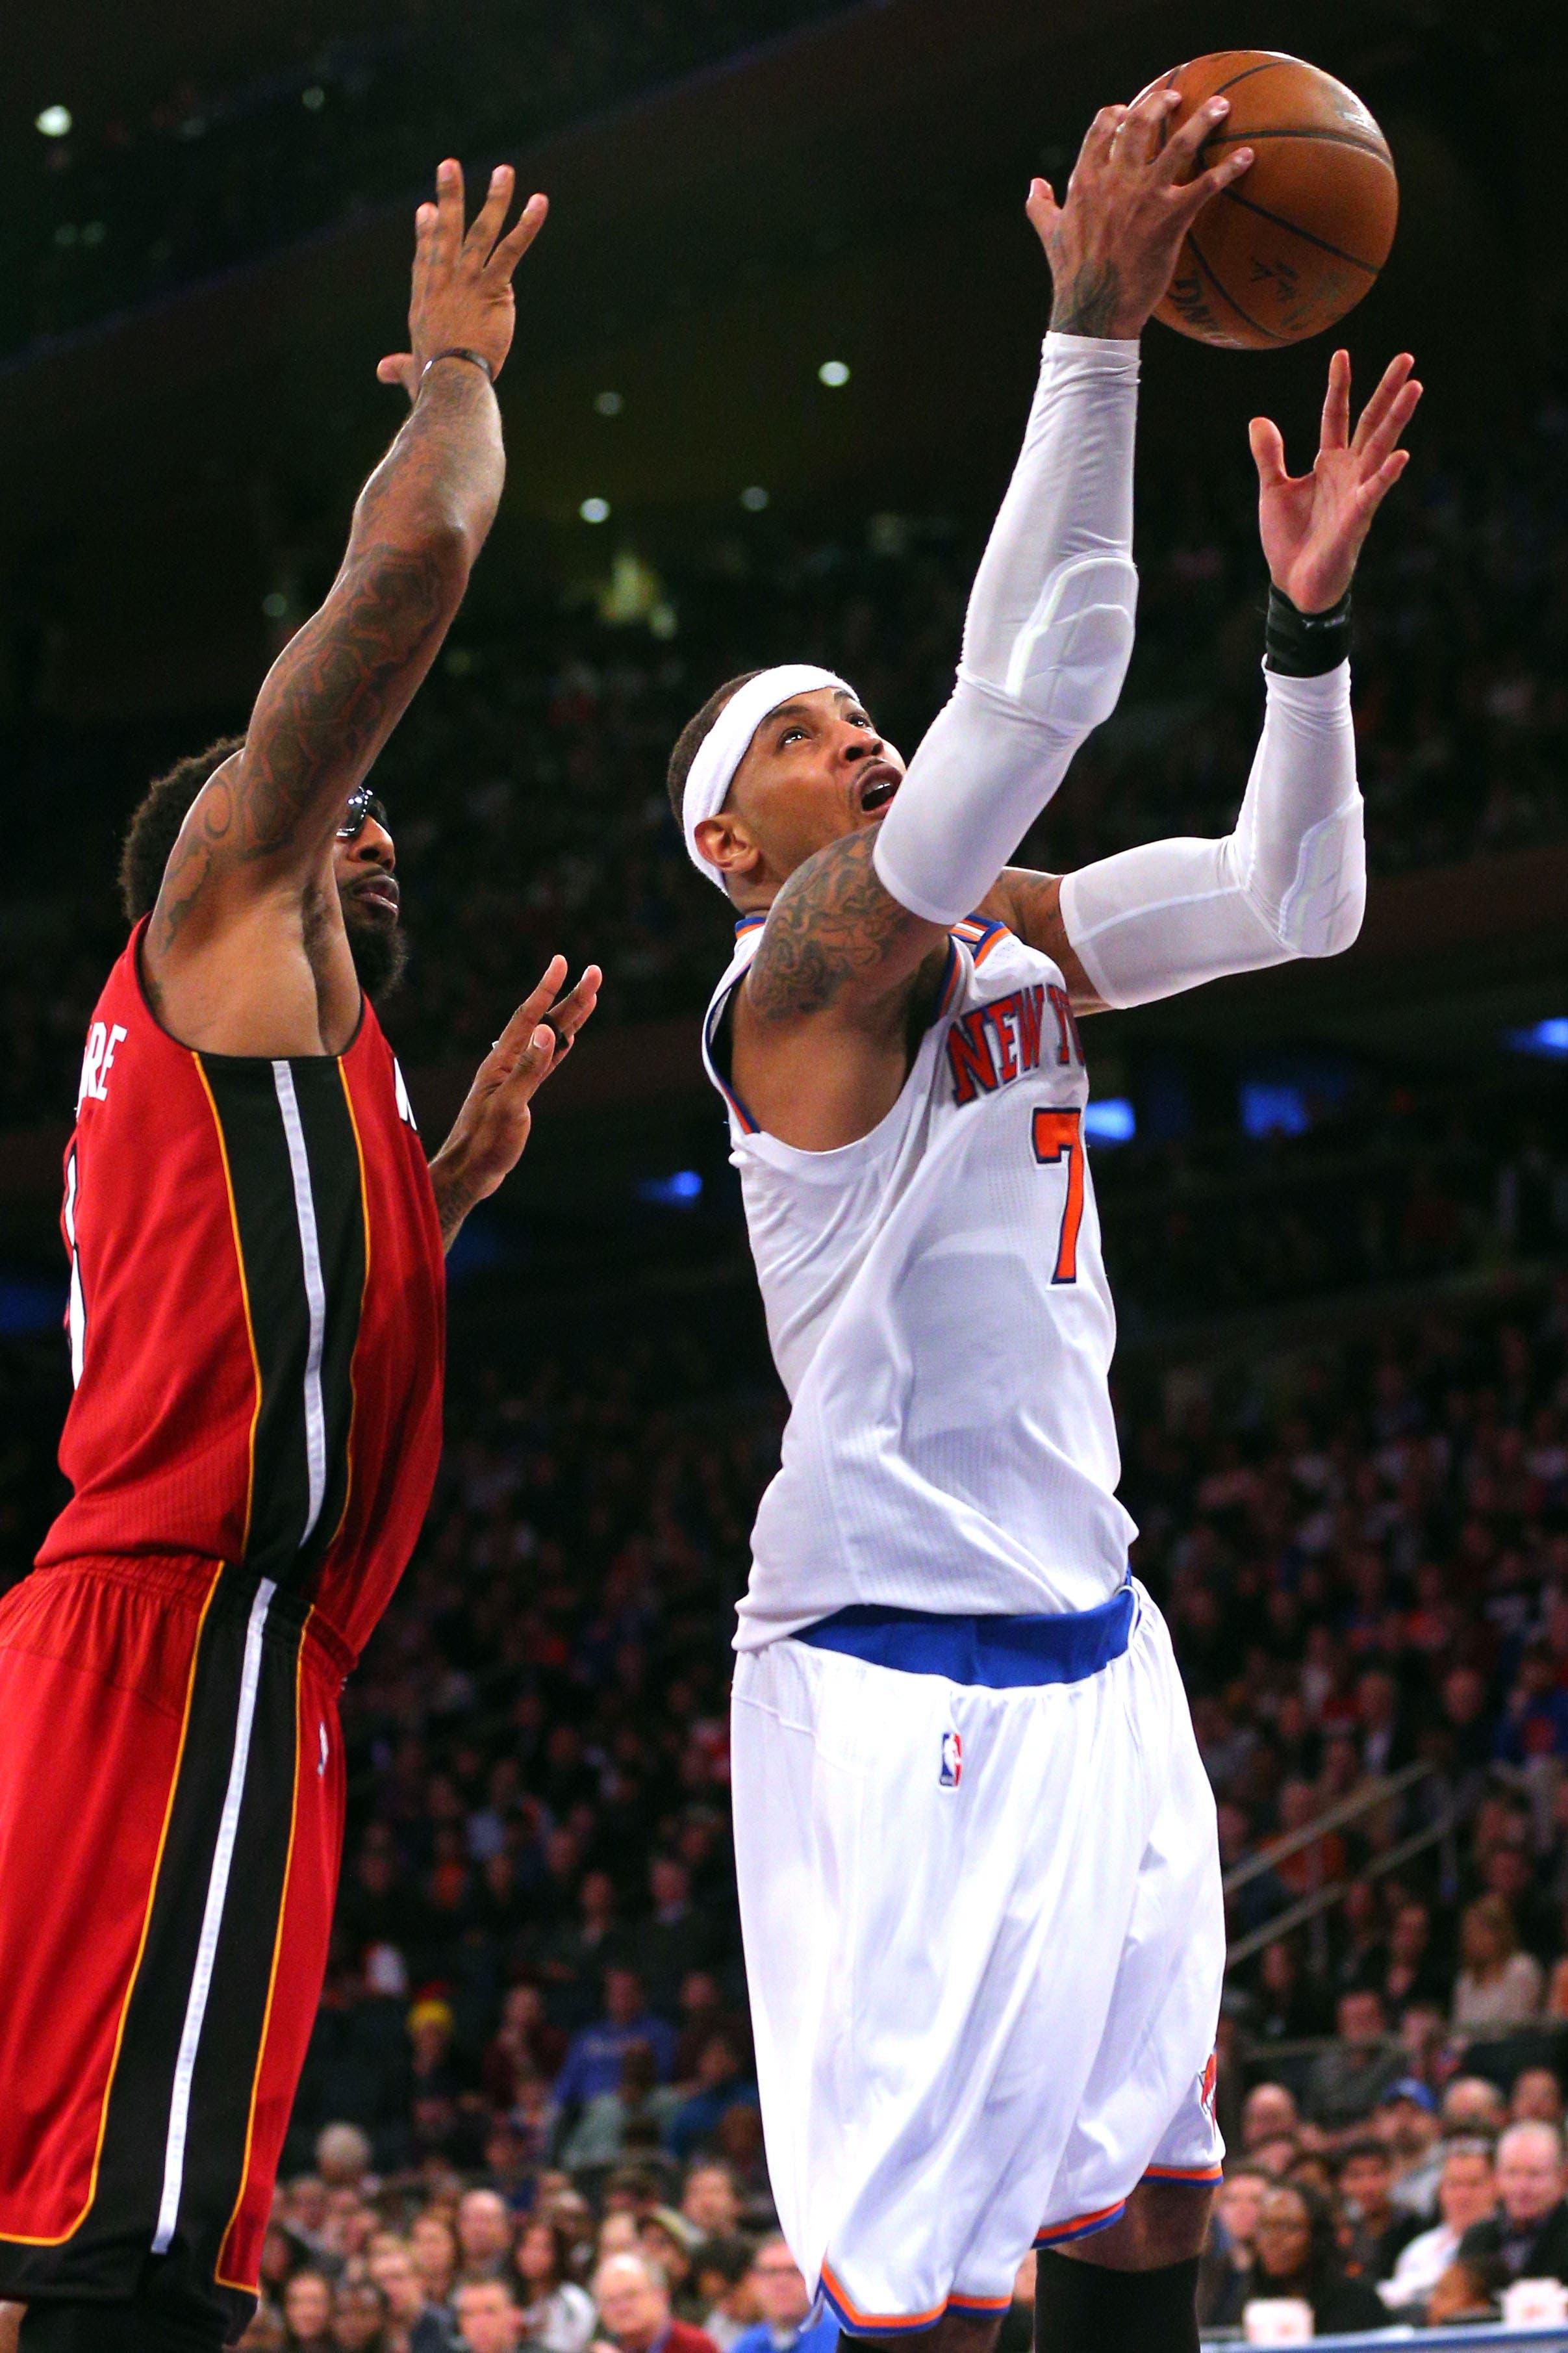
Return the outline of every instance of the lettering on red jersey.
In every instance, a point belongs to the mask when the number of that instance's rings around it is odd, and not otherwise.
[[[965,1104],[1037,1069],[1041,1060],[1043,1018],[1047,996],[1056,1019],[1055,1060],[1060,1064],[1083,1060],[1077,1027],[1065,989],[1035,984],[1015,990],[956,1018],[949,1027],[946,1045],[955,1104]]]
[[[127,1030],[120,1024],[106,1025],[102,1020],[93,1020],[89,1029],[82,1064],[77,1105],[78,1113],[89,1100],[103,1101],[107,1099],[107,1082],[117,1046],[126,1038]]]

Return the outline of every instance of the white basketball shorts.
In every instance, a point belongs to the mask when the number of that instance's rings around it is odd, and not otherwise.
[[[917,1671],[877,1662],[900,1653],[900,1625],[884,1622],[871,1658],[816,1645],[840,1620],[738,1656],[731,1717],[735,1844],[768,2165],[784,2232],[801,2269],[849,2332],[877,2336],[928,2328],[948,2309],[1002,2312],[1029,2244],[1059,2244],[1109,2225],[1142,2178],[1217,2181],[1224,2147],[1213,2113],[1213,2051],[1226,1947],[1215,1813],[1163,1619],[1136,1584],[1126,1596],[1125,1649],[1074,1680],[999,1686],[995,1659],[976,1668],[946,1628],[1040,1627],[1042,1620],[923,1620]],[[850,1609],[842,1620],[909,1621],[914,1613]]]

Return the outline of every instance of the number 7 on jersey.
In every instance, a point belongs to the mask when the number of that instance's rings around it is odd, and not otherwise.
[[[1035,1160],[1044,1166],[1058,1165],[1065,1155],[1068,1163],[1063,1219],[1052,1282],[1058,1284],[1077,1282],[1077,1246],[1084,1203],[1084,1163],[1080,1110],[1037,1109],[1033,1112],[1032,1140]]]

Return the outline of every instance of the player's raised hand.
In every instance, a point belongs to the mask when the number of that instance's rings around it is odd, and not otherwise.
[[[1408,463],[1409,452],[1398,445],[1423,394],[1409,353],[1398,354],[1390,364],[1352,430],[1350,424],[1351,363],[1342,348],[1332,354],[1322,416],[1320,448],[1310,473],[1294,478],[1285,470],[1283,438],[1276,424],[1265,417],[1252,419],[1248,438],[1259,478],[1259,532],[1273,583],[1301,612],[1322,612],[1338,603],[1346,592],[1374,513]]]
[[[480,1066],[449,1134],[430,1166],[447,1248],[471,1207],[495,1191],[521,1157],[531,1130],[532,1096],[569,1052],[576,1036],[594,1011],[603,973],[590,964],[569,993],[562,995],[568,969],[564,956],[553,955],[536,987],[523,999]]]
[[[1166,121],[1181,103],[1180,94],[1161,82],[1142,93],[1132,104],[1104,107],[1089,127],[1061,206],[1046,180],[1034,180],[1026,209],[1049,259],[1056,291],[1050,325],[1057,332],[1120,339],[1136,338],[1167,290],[1185,231],[1209,199],[1241,175],[1253,161],[1253,150],[1242,146],[1219,164],[1189,178],[1203,145],[1229,111],[1229,100],[1218,95],[1196,109],[1187,122],[1167,137]]]
[[[510,351],[514,327],[513,271],[545,220],[549,201],[541,194],[532,195],[510,229],[503,234],[516,179],[511,165],[500,164],[492,171],[485,200],[470,225],[465,227],[465,193],[461,166],[450,157],[437,166],[435,201],[422,204],[416,214],[416,247],[409,319],[411,351],[386,355],[376,369],[381,382],[401,384],[413,400],[426,364],[437,353],[456,348],[481,353],[497,377]]]

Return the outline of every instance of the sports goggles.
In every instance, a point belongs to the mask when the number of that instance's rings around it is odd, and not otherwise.
[[[385,830],[390,831],[390,821],[384,805],[367,785],[362,785],[350,795],[346,804],[343,819],[336,829],[337,839],[353,840],[358,837],[368,819],[373,819]]]

